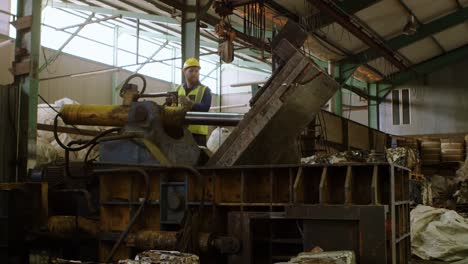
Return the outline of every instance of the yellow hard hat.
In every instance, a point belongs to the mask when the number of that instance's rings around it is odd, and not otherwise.
[[[183,66],[183,71],[185,71],[185,69],[192,67],[196,67],[200,68],[200,66],[199,61],[195,58],[191,57],[193,58],[188,58],[185,62]]]

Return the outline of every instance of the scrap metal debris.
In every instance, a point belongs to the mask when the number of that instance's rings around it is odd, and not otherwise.
[[[117,263],[122,264],[199,264],[199,257],[195,255],[191,254],[183,253],[176,251],[149,250],[136,255],[135,260],[121,260]]]
[[[359,150],[350,150],[352,151],[347,151],[330,154],[323,153],[319,153],[315,155],[309,157],[301,158],[301,164],[336,164],[341,163],[360,162],[365,163],[363,162],[369,163],[384,162],[385,158],[383,154],[378,153]]]
[[[413,169],[419,161],[418,160],[418,155],[417,151],[411,148],[405,147],[397,147],[395,148],[389,148],[386,150],[387,158],[388,162],[394,164],[406,167],[410,169]]]

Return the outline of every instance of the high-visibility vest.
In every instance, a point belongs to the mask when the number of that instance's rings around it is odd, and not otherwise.
[[[179,85],[176,89],[177,92],[179,96],[186,96],[191,100],[195,102],[196,103],[201,103],[202,100],[206,89],[207,87],[200,84],[196,87],[196,88],[189,92],[187,96],[183,86],[184,85]],[[188,127],[189,131],[193,134],[208,135],[208,126],[200,125],[189,125]]]

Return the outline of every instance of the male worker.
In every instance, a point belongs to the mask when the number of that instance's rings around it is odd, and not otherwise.
[[[203,112],[208,112],[211,106],[211,92],[209,88],[201,84],[199,80],[199,74],[200,66],[199,61],[195,58],[188,58],[183,65],[183,71],[185,78],[185,83],[177,87],[176,90],[180,99],[179,103],[191,106],[190,111]],[[208,131],[208,126],[198,125],[190,125],[188,128],[198,145],[202,146],[206,146]]]

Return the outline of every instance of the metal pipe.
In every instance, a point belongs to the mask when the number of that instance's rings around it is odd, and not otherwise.
[[[167,97],[174,96],[169,92],[159,92],[155,93],[150,93],[138,95],[139,98],[154,98]]]
[[[63,119],[66,124],[83,125],[90,125],[113,126],[121,127],[127,124],[130,107],[123,106],[103,105],[64,105],[60,111]],[[223,126],[236,126],[243,118],[245,114],[235,113],[224,113],[202,112],[186,112],[184,124]]]
[[[244,104],[237,104],[221,106],[211,107],[210,110],[216,110],[226,109],[237,108],[246,107],[250,106],[246,103]]]
[[[17,15],[8,12],[0,9],[0,13],[1,13],[11,16],[15,18],[16,16]]]
[[[97,23],[109,20],[118,18],[122,18],[122,15],[116,15],[114,16],[101,18],[99,19],[93,20],[86,22],[74,25],[67,26],[62,28],[58,28],[57,30],[63,31],[67,29],[84,26],[87,25],[95,23]]]
[[[224,113],[202,112],[187,112],[185,119],[185,124],[202,125],[225,126],[236,126],[243,118],[245,114],[235,113]]]

